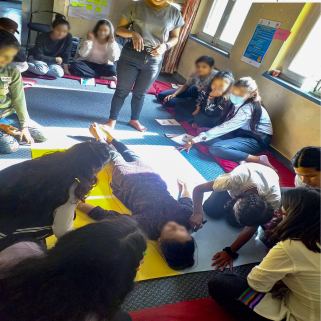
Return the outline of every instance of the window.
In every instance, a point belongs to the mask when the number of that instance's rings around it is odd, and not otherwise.
[[[253,2],[252,0],[213,0],[209,9],[209,13],[201,31],[198,35],[201,39],[211,43],[215,46],[226,51],[230,51],[233,46]]]
[[[300,86],[308,78],[316,81],[321,79],[321,44],[320,40],[321,30],[321,17],[319,13],[312,21],[312,24],[309,32],[300,42],[297,47],[293,48],[293,49],[288,58],[283,65],[282,72],[286,77],[290,78],[289,81]]]

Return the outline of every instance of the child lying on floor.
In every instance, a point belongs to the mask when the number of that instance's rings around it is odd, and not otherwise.
[[[175,105],[175,119],[179,122],[186,121],[194,127],[198,126],[211,128],[221,124],[225,121],[233,109],[233,105],[229,98],[230,92],[232,88],[234,80],[233,74],[229,71],[223,71],[217,73],[208,87],[200,91],[198,99],[195,101],[190,101],[186,102],[181,100]]]
[[[157,96],[158,99],[163,102],[166,107],[174,107],[182,98],[184,101],[189,98],[195,102],[198,97],[200,91],[204,90],[209,86],[217,72],[214,68],[214,60],[211,56],[204,55],[197,59],[195,63],[195,71],[190,77],[188,81],[182,86],[178,89],[174,89],[161,92]]]
[[[106,148],[110,150],[112,169],[112,179],[111,186],[113,193],[127,208],[131,210],[133,216],[150,239],[157,240],[164,256],[169,266],[174,269],[183,269],[194,265],[194,253],[195,247],[194,240],[188,232],[189,226],[189,219],[193,212],[193,205],[188,187],[186,183],[181,183],[181,198],[177,201],[168,193],[166,184],[161,178],[132,151],[127,148],[122,142],[113,138],[107,131],[103,131],[98,124],[94,123],[89,129],[98,142],[106,142]],[[84,203],[80,203],[77,208],[87,214],[92,218],[96,220],[102,220],[110,216],[121,215],[114,211],[110,211]],[[111,144],[116,148],[117,152],[110,148],[107,144]]]
[[[232,245],[226,248],[221,252],[217,253],[213,258],[214,262],[212,266],[217,265],[216,269],[220,268],[224,269],[229,263],[231,271],[233,266],[233,259],[238,257],[237,251],[252,238],[258,227],[271,221],[274,215],[274,210],[279,209],[280,205],[281,195],[279,183],[279,178],[275,171],[269,167],[253,163],[246,163],[237,167],[231,172],[227,174],[221,175],[213,181],[208,182],[195,187],[193,194],[194,209],[194,213],[190,219],[190,224],[195,226],[194,231],[201,227],[203,220],[203,211],[209,216],[213,218],[225,217],[228,223],[235,227],[244,227],[244,229]],[[203,193],[213,191],[211,195],[202,207]]]
[[[0,114],[0,153],[11,153],[17,151],[19,148],[19,144],[14,136],[19,136],[19,140],[25,139],[28,144],[32,143],[35,140],[41,142],[46,140],[41,131],[39,125],[30,119],[27,109],[21,75],[17,67],[10,63],[21,47],[14,35],[4,30],[0,30]]]

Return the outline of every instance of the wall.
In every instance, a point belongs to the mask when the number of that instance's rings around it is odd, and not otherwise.
[[[230,59],[189,39],[182,55],[178,68],[178,72],[186,78],[192,73],[194,67],[193,62],[201,55],[207,54],[212,56],[215,60],[216,67],[221,70],[227,69],[232,70],[236,79],[245,76],[250,76],[256,80],[259,86],[264,103],[271,117],[274,129],[274,135],[271,145],[282,154],[290,160],[298,150],[304,146],[313,145],[320,146],[320,106],[298,95],[267,79],[261,76],[264,72],[270,69],[284,42],[276,40],[273,41],[260,67],[256,68],[241,61],[241,58],[251,38],[255,28],[260,18],[281,22],[281,28],[287,30],[291,30],[305,4],[303,3],[280,3],[276,4],[272,3],[256,3],[253,4],[235,43],[230,53]],[[205,9],[208,1],[202,1],[191,33],[196,33],[203,20],[206,13]]]
[[[68,11],[70,0],[54,0],[54,11],[64,14],[67,18],[71,25],[71,32],[73,36],[80,37],[85,37],[88,31],[89,30],[93,29],[94,25],[95,25],[96,21],[91,21],[72,17],[68,17]],[[120,11],[129,4],[130,4],[131,0],[113,0],[111,6],[110,12],[108,17],[105,17],[110,20],[116,27],[121,17]]]
[[[91,21],[72,17],[68,17],[68,11],[70,0],[54,0],[54,11],[64,14],[67,18],[71,25],[71,32],[73,36],[80,37],[85,37],[88,31],[89,30],[93,29],[94,25],[95,25],[96,21]],[[133,0],[112,0],[110,12],[108,17],[105,17],[111,21],[116,28],[121,17],[121,10],[131,3]],[[177,0],[173,2],[179,3],[183,2],[182,0]]]

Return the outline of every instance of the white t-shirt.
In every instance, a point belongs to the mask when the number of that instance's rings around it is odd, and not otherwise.
[[[256,187],[259,194],[263,196],[265,200],[271,203],[274,209],[278,209],[280,207],[281,195],[278,174],[272,169],[263,165],[255,163],[245,163],[237,167],[230,173],[221,175],[214,181],[213,188],[214,191],[228,191],[232,199],[248,190]]]
[[[302,182],[302,181],[298,175],[296,175],[295,178],[295,187],[307,187],[308,185]]]
[[[320,320],[320,280],[321,276],[320,269],[320,253],[311,252],[301,241],[289,240],[279,243],[271,249],[260,265],[253,268],[247,279],[250,287],[258,292],[267,293],[254,309],[255,312],[268,319],[275,320],[282,320],[286,317],[286,321],[315,321]],[[279,279],[287,286],[289,290],[284,298],[274,298],[271,293],[268,293]]]

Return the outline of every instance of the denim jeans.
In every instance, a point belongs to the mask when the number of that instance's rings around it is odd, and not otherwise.
[[[225,135],[206,142],[207,146],[210,144],[209,152],[213,155],[222,159],[228,160],[236,162],[244,161],[250,154],[253,155],[257,154],[261,152],[269,146],[271,140],[271,136],[266,134],[258,135],[251,132],[240,129],[232,133],[236,136],[235,138],[227,139]]]
[[[196,86],[191,86],[184,92],[178,95],[176,96],[178,97],[173,98],[167,102],[164,102],[165,106],[168,107],[175,107],[175,106],[180,100],[181,99],[185,99],[189,98],[194,102],[198,97],[198,90]],[[170,90],[164,91],[158,94],[157,98],[161,101],[163,102],[165,97],[172,94],[178,90],[176,89],[172,89]]]
[[[131,43],[128,43],[123,49],[117,65],[117,85],[115,93],[112,100],[109,119],[116,120],[127,96],[128,96],[133,87],[133,91],[131,105],[131,120],[138,120],[142,109],[146,93],[158,76],[162,67],[163,57],[153,57],[145,50],[139,52],[134,49]]]
[[[47,63],[40,61],[34,60],[32,56],[28,58],[28,64],[29,66],[28,71],[38,75],[45,75],[60,78],[64,76],[64,72],[63,68],[59,65],[58,64],[48,65]]]
[[[0,152],[7,154],[15,152],[19,149],[19,143],[15,137],[1,130],[0,131]],[[41,130],[41,126],[35,122],[29,119],[28,126],[31,137],[36,141],[41,142],[48,140],[44,136]],[[10,125],[17,128],[17,129],[21,130],[21,126],[18,117],[16,113],[12,114],[5,118],[0,119],[0,123]]]

